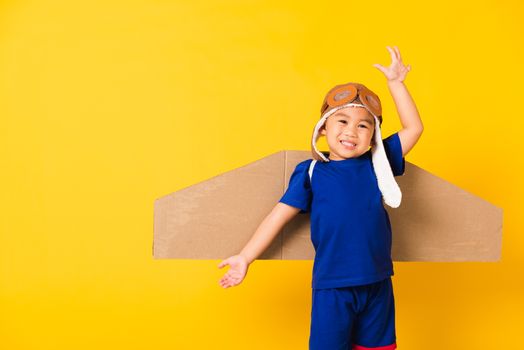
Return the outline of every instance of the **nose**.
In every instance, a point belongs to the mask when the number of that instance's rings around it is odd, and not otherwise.
[[[343,134],[348,135],[356,135],[356,127],[353,125],[349,123],[344,129],[343,132]]]

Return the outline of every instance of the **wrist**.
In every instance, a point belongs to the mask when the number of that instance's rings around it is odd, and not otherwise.
[[[250,265],[252,261],[250,257],[249,257],[244,253],[239,253],[238,255],[243,258],[248,265]]]
[[[404,84],[403,81],[397,80],[389,80],[387,81],[388,85],[402,85]]]

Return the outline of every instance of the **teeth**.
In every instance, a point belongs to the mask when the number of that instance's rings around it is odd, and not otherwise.
[[[350,143],[345,141],[341,141],[341,143],[347,145],[356,146],[356,144]]]

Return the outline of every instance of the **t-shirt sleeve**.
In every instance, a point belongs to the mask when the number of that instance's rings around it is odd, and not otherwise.
[[[394,176],[399,176],[404,174],[405,166],[405,159],[402,154],[402,148],[398,132],[397,132],[383,139],[384,148]]]
[[[310,159],[297,164],[297,165],[289,180],[289,184],[286,191],[279,201],[281,202],[300,209],[300,214],[309,212],[311,208],[311,204],[312,194],[309,176],[309,166],[312,160]]]

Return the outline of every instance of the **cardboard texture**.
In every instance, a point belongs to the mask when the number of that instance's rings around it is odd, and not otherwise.
[[[240,252],[265,217],[284,194],[292,173],[298,163],[312,157],[309,151],[286,151],[278,152],[254,162],[180,190],[155,200],[154,207],[154,229],[153,254],[155,258],[196,259],[224,259]],[[392,224],[392,260],[397,261],[430,261],[439,262],[462,261],[499,261],[501,254],[503,210],[476,196],[406,161],[405,175],[395,177],[402,191],[402,204],[396,209],[385,206]],[[259,259],[313,260],[315,253],[310,237],[309,213],[294,216]]]

